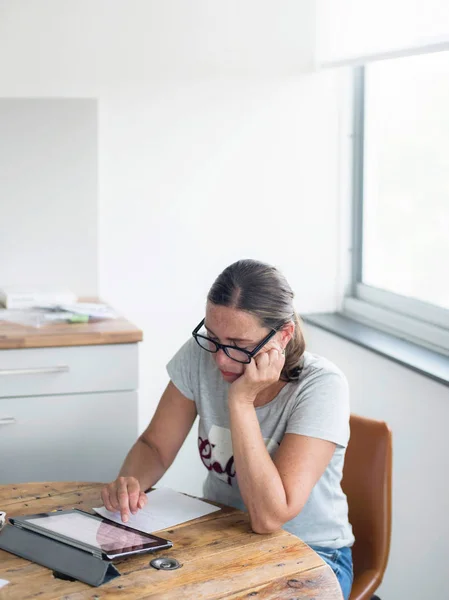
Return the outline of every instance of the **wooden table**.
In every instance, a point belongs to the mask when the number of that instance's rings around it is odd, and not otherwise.
[[[305,599],[342,600],[342,595],[335,575],[316,553],[296,537],[282,530],[273,534],[260,536],[251,532],[247,514],[225,506],[221,511],[159,533],[173,541],[173,548],[159,554],[174,557],[180,561],[182,568],[171,571],[157,571],[148,562],[155,556],[150,554],[131,557],[114,563],[122,575],[97,589],[77,581],[72,582],[53,578],[51,570],[0,550],[0,578],[11,582],[0,590],[0,600],[55,599],[74,600],[89,599],[93,600],[122,598],[128,600],[147,599],[156,600],[178,600],[182,599],[203,600],[221,599],[232,600],[294,600]],[[91,511],[92,507],[101,505],[100,494],[102,483],[31,483],[0,486],[0,510],[6,511],[8,516],[44,512],[60,508],[67,509],[73,507]]]

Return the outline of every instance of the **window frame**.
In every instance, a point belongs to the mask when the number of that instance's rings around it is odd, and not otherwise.
[[[350,318],[443,354],[449,355],[449,310],[417,299],[399,295],[393,292],[365,284],[362,279],[363,251],[364,168],[365,150],[365,65],[353,67],[352,88],[352,161],[352,231],[350,280],[347,294],[343,300],[342,307],[343,314]]]

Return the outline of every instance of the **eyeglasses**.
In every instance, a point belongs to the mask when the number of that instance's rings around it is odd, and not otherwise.
[[[251,360],[268,341],[276,334],[277,330],[273,330],[251,351],[246,350],[233,345],[224,345],[198,333],[198,332],[204,324],[205,320],[204,318],[193,331],[192,334],[194,338],[200,347],[205,350],[212,353],[217,353],[221,348],[228,357],[237,362],[245,364],[249,364]]]

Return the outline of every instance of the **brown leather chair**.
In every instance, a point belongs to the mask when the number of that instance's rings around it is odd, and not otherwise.
[[[349,518],[352,525],[356,541],[353,547],[354,579],[350,600],[370,600],[382,581],[387,564],[389,554],[391,530],[391,486],[392,464],[392,438],[391,431],[386,423],[354,415],[350,417],[351,435],[347,450],[343,474],[342,487],[348,498]]]

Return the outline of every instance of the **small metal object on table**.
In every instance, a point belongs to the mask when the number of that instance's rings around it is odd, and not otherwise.
[[[150,561],[150,565],[156,569],[161,570],[174,570],[180,568],[182,565],[176,559],[168,557],[159,557]]]

